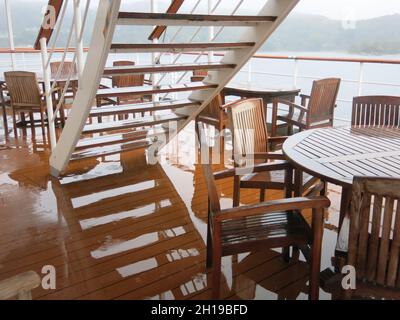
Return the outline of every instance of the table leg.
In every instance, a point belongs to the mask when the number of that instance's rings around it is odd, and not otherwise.
[[[294,196],[297,197],[301,197],[303,193],[303,173],[301,170],[297,169],[295,169],[294,188]]]
[[[348,213],[351,199],[352,189],[351,187],[342,187],[342,194],[340,208],[339,225],[339,233],[344,219]]]
[[[7,137],[8,133],[8,125],[7,121],[6,106],[5,101],[3,88],[0,85],[0,96],[2,108],[3,116],[3,121],[5,134]]]

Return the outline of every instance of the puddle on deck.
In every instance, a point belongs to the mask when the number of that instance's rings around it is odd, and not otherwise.
[[[44,145],[39,128],[35,137],[30,130],[20,130],[19,139],[0,137],[0,227],[0,280],[25,271],[33,270],[39,273],[44,265],[54,265],[57,272],[57,289],[49,292],[39,288],[34,291],[34,299],[168,299],[209,298],[208,276],[205,269],[207,206],[207,196],[200,166],[195,164],[194,125],[187,127],[161,154],[161,164],[150,166],[143,150],[82,161],[70,165],[66,175],[59,179],[49,177],[48,146]],[[223,258],[224,283],[222,293],[225,298],[253,299],[306,299],[307,268],[303,260],[289,264],[284,263],[279,256],[279,249],[265,252],[254,252]],[[326,217],[327,228],[324,235],[322,268],[330,267],[337,234],[336,230],[340,190],[335,188],[329,194],[333,204]],[[220,183],[221,206],[226,209],[232,205],[232,183]],[[258,202],[258,193],[250,190],[242,193],[244,203]],[[280,197],[280,192],[270,192],[268,198]],[[330,299],[330,295],[321,290],[321,299]]]

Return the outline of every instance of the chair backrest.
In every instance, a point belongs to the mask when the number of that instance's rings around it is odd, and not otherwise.
[[[205,80],[203,79],[208,76],[208,70],[202,69],[198,70],[193,70],[193,76],[191,77],[191,81],[194,82],[201,81]]]
[[[379,126],[391,126],[400,127],[400,96],[361,96],[353,98],[352,121],[352,125],[357,125],[366,126],[370,125]]]
[[[58,71],[62,64],[62,68],[60,73],[59,75],[59,79],[67,79],[70,75],[70,73],[72,77],[77,76],[77,67],[75,63],[71,61],[64,61],[63,65],[61,61],[56,61],[58,62],[51,62],[50,65],[51,73],[51,77],[54,78],[57,76]]]
[[[12,106],[21,108],[38,107],[41,105],[41,98],[40,91],[37,79],[36,74],[32,72],[20,71],[12,71],[10,72],[6,72],[4,73],[7,89],[9,92]]]
[[[246,161],[244,161],[246,156],[261,152],[268,152],[268,135],[263,100],[258,98],[254,98],[250,99],[247,99],[236,101],[228,105],[227,107],[229,118],[229,124],[234,143],[234,150],[235,160],[237,156],[242,160],[241,164],[236,163],[237,165],[244,166]]]
[[[125,87],[144,86],[144,80],[145,74],[131,74],[133,75],[113,76],[112,79],[112,87]],[[123,98],[118,98],[118,104],[124,104],[136,102],[142,98],[142,96],[134,95],[130,95]],[[128,61],[121,60],[119,61],[114,61],[112,66],[131,66],[135,65],[135,61]]]
[[[134,75],[113,76],[112,79],[112,83],[113,87],[126,87],[139,86],[143,86],[144,84],[144,74],[132,74]],[[127,61],[122,60],[118,61],[114,61],[112,65],[116,67],[119,66],[131,66],[135,65],[135,61]]]
[[[220,94],[218,94],[218,95],[214,97],[212,101],[202,110],[201,115],[201,116],[205,116],[219,121],[221,120],[220,118],[222,103],[222,98]]]
[[[221,210],[220,204],[220,200],[211,166],[210,161],[207,161],[209,158],[209,148],[207,144],[207,141],[205,133],[205,127],[203,123],[197,121],[197,126],[198,140],[201,145],[201,152],[207,152],[206,161],[201,161],[201,164],[203,173],[207,187],[209,203],[209,208],[210,214],[218,212]],[[204,157],[200,157],[201,159]]]
[[[310,97],[308,108],[309,110],[307,120],[307,124],[309,125],[321,122],[328,122],[333,120],[334,116],[334,111],[341,80],[338,78],[330,78],[314,81]]]
[[[353,192],[350,216],[349,250],[348,255],[348,264],[355,267],[357,279],[374,283],[390,287],[400,287],[399,261],[400,247],[400,179],[386,178],[359,178],[355,177],[353,185]]]

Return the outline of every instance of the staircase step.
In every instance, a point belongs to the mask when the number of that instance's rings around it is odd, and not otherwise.
[[[159,25],[155,27],[152,32],[148,39],[152,41],[152,40],[159,39],[163,33],[164,33],[167,28],[166,26],[161,26]],[[171,3],[166,12],[167,13],[173,13],[171,14],[177,13],[183,4],[185,0],[171,0]]]
[[[118,25],[148,25],[179,26],[183,25],[194,26],[255,26],[261,23],[274,22],[278,18],[275,16],[259,16],[237,15],[215,15],[193,14],[181,14],[159,13],[126,12],[120,12],[118,18]]]
[[[71,157],[71,161],[75,161],[84,159],[95,158],[109,155],[118,154],[120,153],[149,147],[152,143],[151,139],[147,138],[144,139],[126,143],[122,143],[114,145],[110,145],[96,148],[96,149],[78,151],[73,153]]]
[[[83,130],[81,134],[91,134],[103,132],[107,132],[126,129],[137,128],[155,125],[172,121],[177,121],[186,119],[188,117],[185,115],[178,115],[173,113],[166,115],[159,115],[147,116],[139,118],[134,119],[111,122],[92,124],[86,125]]]
[[[218,43],[161,43],[157,44],[153,43],[135,44],[111,44],[111,52],[116,53],[128,53],[133,52],[137,53],[144,52],[172,52],[195,51],[223,51],[239,49],[252,47],[256,44],[253,42],[230,42]]]
[[[100,147],[134,141],[141,140],[148,138],[153,138],[160,135],[167,135],[170,133],[168,129],[164,128],[160,125],[157,125],[151,128],[142,130],[138,130],[126,132],[114,134],[109,134],[93,138],[81,139],[78,143],[75,149],[77,151],[87,149]]]
[[[190,106],[200,106],[202,103],[186,99],[181,100],[172,100],[157,102],[144,103],[123,105],[97,108],[92,109],[89,115],[90,117],[107,116],[121,114],[140,112],[152,112],[171,109],[176,109],[185,107]]]
[[[108,67],[104,69],[104,76],[111,76],[133,74],[140,74],[177,72],[199,70],[207,70],[224,69],[235,68],[235,64],[222,63],[218,62],[212,62],[210,63],[195,63],[197,64],[189,63],[178,64],[152,65],[148,65],[142,66],[138,65],[126,66],[122,66]]]
[[[208,89],[217,87],[217,84],[205,84],[202,82],[191,82],[193,83],[181,84],[168,85],[154,86],[146,86],[126,87],[99,89],[97,92],[97,98],[120,97],[128,96],[133,95],[149,95],[166,93],[177,92],[200,90]]]

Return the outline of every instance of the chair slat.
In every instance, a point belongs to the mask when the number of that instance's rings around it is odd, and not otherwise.
[[[372,281],[376,275],[376,268],[378,255],[379,245],[379,237],[381,226],[382,208],[383,196],[375,196],[374,199],[373,212],[371,234],[369,243],[367,264],[366,277],[368,281]]]
[[[364,193],[360,210],[361,217],[360,230],[359,246],[358,255],[358,263],[357,275],[364,278],[365,273],[367,257],[368,233],[369,220],[370,208],[371,198],[371,194],[367,193]]]
[[[395,216],[396,214],[393,235],[393,239],[390,250],[390,256],[388,269],[387,276],[387,281],[386,281],[388,286],[395,286],[396,282],[396,278],[398,277],[399,259],[400,247],[400,201],[397,199],[397,206]]]
[[[377,274],[377,283],[383,285],[385,284],[386,275],[388,262],[388,257],[390,241],[390,237],[392,218],[393,212],[394,198],[386,198],[384,213],[384,217],[382,235],[380,245],[378,265]]]
[[[400,108],[400,97],[392,96],[361,96],[353,98],[352,125],[363,125],[367,126],[371,125],[382,126],[394,126],[396,127],[400,126],[399,120]]]

